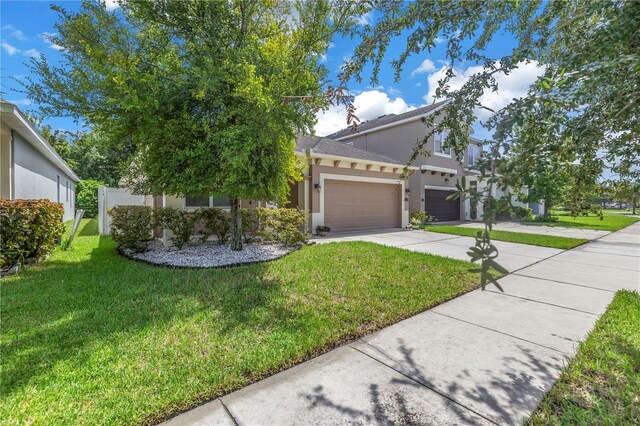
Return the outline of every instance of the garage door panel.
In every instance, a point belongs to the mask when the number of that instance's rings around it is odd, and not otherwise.
[[[324,187],[324,224],[334,230],[340,230],[370,228],[400,227],[400,184],[389,184],[332,180],[325,180]]]
[[[439,221],[456,221],[460,220],[460,199],[450,200],[445,199],[452,194],[452,191],[443,190],[425,189],[425,211],[432,215]]]

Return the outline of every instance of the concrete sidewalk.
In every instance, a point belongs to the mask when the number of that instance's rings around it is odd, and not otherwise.
[[[529,224],[525,224],[517,222],[501,222],[493,226],[494,230],[508,231],[513,232],[555,236],[574,238],[582,238],[591,240],[603,237],[611,233],[610,231],[595,230],[541,225]],[[483,222],[465,222],[456,226],[471,228],[484,228]]]
[[[487,292],[474,291],[278,374],[174,418],[167,424],[240,424],[263,425],[328,424],[511,424],[523,422],[551,387],[569,358],[575,354],[577,343],[584,338],[619,289],[640,290],[640,222],[570,251],[562,252],[500,279],[505,294],[491,288]]]
[[[327,238],[320,238],[314,239],[318,244],[347,241],[363,241],[401,248],[412,251],[426,253],[468,261],[468,248],[475,245],[475,238],[441,233],[427,232],[423,230],[404,230],[395,228],[391,229],[363,232],[347,233]],[[545,247],[499,241],[492,241],[500,252],[499,263],[509,271],[512,272],[559,254],[564,250]]]

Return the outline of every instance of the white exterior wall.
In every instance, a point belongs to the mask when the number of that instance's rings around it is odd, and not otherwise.
[[[18,133],[14,131],[12,147],[13,165],[13,178],[12,199],[47,199],[51,201],[63,203],[64,208],[64,222],[73,219],[75,208],[75,184],[72,178],[38,151]]]

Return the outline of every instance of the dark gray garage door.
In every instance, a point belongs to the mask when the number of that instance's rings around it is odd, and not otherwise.
[[[425,211],[429,213],[441,222],[446,221],[456,221],[460,220],[460,199],[450,200],[446,200],[447,197],[452,194],[452,191],[427,189],[425,191]]]

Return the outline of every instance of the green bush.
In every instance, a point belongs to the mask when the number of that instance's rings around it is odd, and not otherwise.
[[[76,207],[85,211],[84,217],[96,217],[98,213],[98,186],[105,185],[103,182],[95,180],[88,179],[79,181],[76,188]]]
[[[253,241],[258,235],[259,225],[257,216],[254,209],[242,208],[241,213],[242,227],[243,239],[245,243],[249,243]]]
[[[119,245],[138,252],[146,251],[151,240],[152,233],[154,226],[154,221],[153,208],[146,206],[115,206],[107,212],[111,216],[110,231],[112,239]]]
[[[188,211],[169,207],[164,208],[158,208],[154,209],[154,225],[170,230],[174,234],[170,239],[173,245],[180,249],[190,241],[190,239],[194,232],[195,224],[198,218],[196,214]]]
[[[512,206],[509,211],[510,217],[513,220],[523,221],[526,220],[531,220],[533,217],[532,213],[532,209],[524,206]]]
[[[266,242],[275,242],[287,246],[292,246],[308,242],[309,236],[305,229],[305,225],[307,218],[307,213],[297,208],[256,208],[254,211],[259,223],[258,235]]]
[[[63,221],[64,211],[63,205],[46,200],[12,200],[0,199],[0,268],[7,269],[19,262],[36,261],[49,254],[57,244],[64,230],[64,225]]]
[[[222,209],[214,208],[203,208],[195,211],[196,218],[203,221],[204,229],[202,232],[202,236],[201,241],[206,241],[211,235],[215,235],[217,238],[218,244],[226,244],[229,239],[230,233],[230,218]]]
[[[414,211],[409,214],[409,221],[412,226],[418,226],[423,224],[427,224],[436,220],[432,215],[425,211]]]

